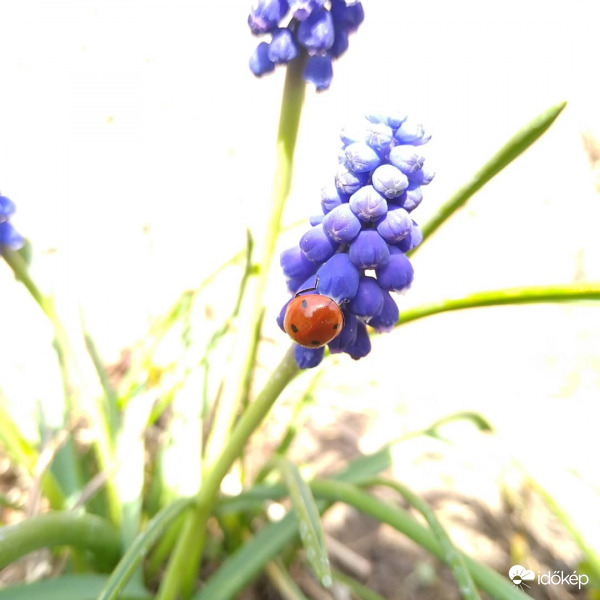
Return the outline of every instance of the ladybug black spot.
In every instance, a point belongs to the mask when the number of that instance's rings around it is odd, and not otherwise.
[[[302,308],[306,309],[308,305],[306,300],[302,300],[301,304]]]
[[[291,330],[295,333],[297,333],[298,332],[298,328],[293,324],[291,324]]]
[[[333,325],[333,329],[336,330],[338,329],[339,325],[338,323],[337,323]]]
[[[314,340],[313,339],[310,343],[315,346],[319,346],[321,345],[319,341]]]

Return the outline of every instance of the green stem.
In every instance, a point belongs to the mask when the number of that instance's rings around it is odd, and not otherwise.
[[[206,524],[217,498],[221,482],[242,451],[246,443],[254,431],[258,428],[280,394],[299,371],[295,361],[293,345],[286,353],[282,361],[254,402],[249,405],[234,428],[226,446],[222,450],[215,462],[207,469],[207,474],[198,495],[197,508],[191,518],[185,523],[182,534],[170,560],[156,600],[175,600],[182,589],[186,598],[191,593],[206,537]]]
[[[249,397],[260,334],[257,325],[261,320],[264,304],[263,298],[268,276],[281,226],[282,216],[291,185],[293,170],[293,161],[305,92],[305,83],[302,76],[306,59],[304,55],[287,65],[285,82],[282,97],[276,147],[276,161],[269,216],[266,231],[260,245],[260,256],[259,269],[251,284],[251,303],[244,315],[241,333],[236,341],[235,359],[230,370],[241,375],[233,381],[226,383],[221,401],[218,418],[207,446],[207,455],[209,460],[214,459],[227,442],[227,436],[241,407],[246,405]]]
[[[448,562],[448,558],[433,533],[415,521],[406,511],[379,500],[354,485],[338,480],[314,480],[309,484],[316,498],[345,503],[383,523],[390,525],[407,536],[444,562]],[[507,579],[493,570],[460,553],[475,583],[491,597],[497,600],[527,600],[528,596],[523,593]]]
[[[519,287],[473,293],[463,297],[443,300],[405,310],[401,314],[397,326],[440,313],[477,307],[519,304],[569,302],[587,300],[600,300],[600,282],[590,283],[563,284],[547,286]]]
[[[113,565],[117,562],[121,551],[120,535],[107,520],[97,516],[86,514],[77,514],[73,512],[55,512],[47,514],[36,516],[17,524],[4,527],[0,529],[0,569],[25,555],[41,548],[67,545],[92,552],[102,559],[103,563]]]
[[[436,214],[422,227],[423,239],[429,238],[453,213],[464,205],[468,199],[538,139],[551,125],[565,107],[567,102],[562,102],[551,107],[539,115],[507,141],[505,145],[473,175],[469,181],[455,192],[440,208]]]

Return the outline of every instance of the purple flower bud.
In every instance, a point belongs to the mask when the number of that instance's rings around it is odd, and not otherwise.
[[[284,322],[285,317],[287,310],[289,304],[293,298],[290,298],[283,306],[278,315],[276,320],[278,325],[281,330],[285,333]]]
[[[409,179],[412,184],[421,185],[426,185],[430,183],[434,177],[435,172],[430,169],[425,165],[422,169],[409,176]]]
[[[328,50],[333,44],[335,35],[333,21],[332,17],[329,11],[321,7],[313,10],[309,16],[299,24],[297,32],[298,42],[308,50],[310,54],[316,54]]]
[[[322,263],[332,256],[336,251],[339,245],[330,238],[325,232],[322,224],[314,227],[304,234],[299,243],[301,250],[307,258],[315,263]]]
[[[415,209],[421,202],[423,198],[423,193],[421,189],[418,185],[410,182],[408,187],[399,198],[394,201],[400,206],[409,212]]]
[[[401,145],[395,147],[390,151],[389,158],[390,163],[402,171],[405,175],[410,176],[421,170],[425,161],[424,157],[417,153],[415,146],[409,145]]]
[[[366,143],[378,152],[387,152],[390,148],[393,138],[393,132],[391,128],[384,123],[370,123],[367,128]]]
[[[335,241],[340,242],[347,243],[351,241],[358,235],[361,228],[361,222],[351,210],[349,204],[342,204],[334,209],[326,215],[323,221],[323,226],[328,235]]]
[[[336,173],[335,179],[335,183],[338,189],[343,193],[348,195],[348,196],[354,193],[365,184],[368,178],[368,173],[365,172],[361,173],[354,172],[347,164],[340,164]]]
[[[298,54],[298,50],[291,30],[287,28],[283,28],[273,31],[272,38],[268,48],[268,59],[276,64],[286,63],[296,58]]]
[[[8,221],[2,221],[0,224],[0,248],[5,247],[14,250],[20,249],[24,243],[24,239],[14,228]]]
[[[320,56],[309,56],[304,70],[303,77],[305,81],[314,85],[317,91],[328,89],[332,81],[333,73],[331,57],[327,56]]]
[[[278,24],[288,11],[288,4],[287,0],[254,0],[250,12],[248,19],[248,23],[253,34],[258,35],[269,32],[276,28]]]
[[[282,252],[280,258],[280,262],[284,275],[290,279],[301,279],[302,281],[316,272],[318,266],[309,260],[298,246],[296,246]]]
[[[399,316],[399,311],[395,301],[387,291],[383,291],[383,298],[384,298],[382,311],[375,317],[369,321],[369,325],[374,328],[378,332],[388,332],[392,330],[398,322]]]
[[[318,348],[317,349],[307,348],[296,344],[295,349],[295,359],[297,364],[300,369],[314,368],[320,364],[324,355],[324,347]]]
[[[359,123],[355,123],[351,125],[343,127],[340,134],[340,137],[345,146],[346,146],[355,142],[365,142],[367,135],[367,131],[366,124],[363,122]]]
[[[377,220],[385,215],[387,211],[387,203],[384,197],[371,185],[367,185],[362,187],[349,198],[349,205],[353,213],[363,221],[368,222]]]
[[[251,56],[249,62],[250,69],[255,76],[259,77],[274,70],[275,66],[268,56],[269,45],[264,41],[259,43],[255,50]]]
[[[359,320],[357,324],[357,333],[355,342],[347,347],[345,351],[350,355],[352,359],[357,360],[368,355],[371,349],[371,342],[365,324]]]
[[[383,239],[391,244],[397,243],[407,237],[410,233],[413,227],[411,218],[406,210],[402,208],[398,208],[393,210],[389,210],[384,218],[379,221],[377,225],[377,231]]]
[[[322,7],[326,0],[288,0],[291,13],[296,20],[301,21],[305,20],[312,13],[315,8]]]
[[[9,198],[4,196],[0,196],[0,222],[8,220],[14,213],[16,209],[15,205]]]
[[[326,214],[338,206],[348,201],[348,196],[340,192],[336,186],[333,184],[322,188],[321,193],[321,206],[324,214]]]
[[[373,277],[365,276],[361,276],[357,293],[348,306],[349,310],[354,314],[367,320],[379,315],[383,308],[384,302],[384,293],[377,282]]]
[[[331,10],[332,16],[336,24],[344,27],[349,32],[355,31],[364,20],[364,11],[361,2],[356,2],[348,6],[344,0],[332,0],[331,5]]]
[[[376,270],[377,280],[381,288],[390,291],[400,291],[406,288],[412,283],[414,272],[413,268],[408,258],[403,253],[392,253],[387,264],[377,269]]]
[[[426,134],[424,129],[421,124],[405,121],[401,125],[396,131],[394,136],[396,141],[400,144],[404,144],[421,145],[427,143],[431,138],[431,134]]]
[[[344,318],[344,325],[340,334],[330,342],[329,341],[328,347],[331,353],[334,354],[344,352],[348,346],[354,343],[356,339],[357,329],[357,318],[352,313],[347,310],[343,310]]]
[[[336,27],[334,23],[335,35],[334,42],[329,51],[329,55],[336,59],[340,57],[348,48],[349,44],[349,38],[348,34],[346,30],[337,26]]]
[[[376,230],[370,229],[361,231],[356,238],[350,245],[349,254],[350,259],[355,266],[360,269],[369,269],[382,267],[388,263],[390,259],[390,253],[387,245],[383,239]]]
[[[421,243],[423,238],[421,230],[419,226],[413,221],[413,226],[409,235],[397,244],[398,249],[402,252],[407,252],[415,248]]]
[[[372,181],[374,188],[387,198],[392,199],[401,195],[405,189],[409,186],[409,182],[406,176],[397,168],[389,164],[383,164],[375,169],[372,175]]]
[[[345,153],[347,159],[353,171],[359,173],[371,171],[377,167],[381,162],[381,156],[365,142],[356,142],[351,144],[346,148]]]
[[[343,253],[337,253],[321,266],[317,273],[317,292],[331,298],[339,305],[352,299],[355,295],[357,291],[359,282],[359,273],[355,266],[351,263],[347,254]]]

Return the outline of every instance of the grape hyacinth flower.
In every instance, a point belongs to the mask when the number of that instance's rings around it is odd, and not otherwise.
[[[15,204],[7,197],[0,194],[0,253],[4,247],[15,251],[19,249],[24,245],[24,239],[14,228],[9,221],[15,210]]]
[[[329,88],[333,76],[332,61],[342,55],[348,47],[348,35],[357,30],[365,17],[361,1],[342,0],[254,0],[247,20],[253,35],[271,34],[270,42],[261,41],[250,58],[249,65],[252,72],[258,77],[274,70],[276,65],[285,64],[299,57],[301,53],[308,55],[303,77],[305,81],[313,83],[318,92]]]
[[[406,290],[413,281],[413,267],[405,254],[422,242],[421,232],[411,213],[423,199],[422,186],[429,184],[434,175],[419,148],[430,140],[421,124],[412,122],[402,113],[372,113],[354,128],[346,128],[341,132],[342,149],[334,182],[321,191],[321,214],[310,218],[311,228],[301,238],[298,245],[283,252],[280,260],[288,289],[293,295],[318,294],[331,298],[342,310],[344,322],[341,332],[328,343],[330,353],[346,353],[356,360],[368,355],[371,348],[367,325],[378,332],[391,331],[399,319],[399,310],[391,293]],[[295,350],[296,362],[300,368],[312,368],[320,363],[324,354],[324,347],[312,348],[297,344]],[[290,299],[283,307],[278,318],[279,327],[285,331],[283,324]]]

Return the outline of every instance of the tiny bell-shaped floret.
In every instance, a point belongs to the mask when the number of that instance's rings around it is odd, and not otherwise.
[[[368,172],[363,172],[359,173],[351,169],[349,165],[341,164],[338,167],[335,178],[335,184],[342,193],[349,196],[357,191],[365,184],[368,178]]]
[[[349,255],[350,259],[355,266],[360,269],[370,269],[381,268],[389,262],[390,258],[390,254],[388,246],[376,230],[370,229],[361,231],[356,238],[351,244],[349,250]]]
[[[431,135],[427,134],[421,124],[406,120],[397,129],[394,135],[395,140],[399,144],[404,144],[421,145],[426,143],[431,139]]]
[[[314,368],[320,364],[324,355],[324,347],[318,348],[316,349],[306,348],[297,344],[295,346],[295,359],[297,364],[300,369]]]
[[[370,123],[367,127],[366,141],[368,145],[379,152],[388,152],[393,142],[393,131],[389,126],[384,123]]]
[[[273,32],[272,39],[268,48],[268,56],[269,60],[276,64],[287,63],[297,57],[298,53],[298,49],[294,41],[292,32],[287,28],[280,28]]]
[[[370,146],[364,142],[354,142],[345,148],[345,155],[349,163],[352,170],[357,173],[368,172],[373,170],[381,163],[382,159],[380,155]]]
[[[410,183],[408,187],[399,197],[394,200],[397,204],[409,212],[415,209],[421,202],[423,198],[423,192],[418,184]]]
[[[380,313],[375,317],[369,321],[369,325],[374,328],[378,332],[388,332],[392,330],[398,321],[399,317],[399,310],[395,301],[387,291],[383,291],[383,307]]]
[[[16,209],[15,204],[8,197],[0,195],[0,222],[8,220],[14,213]]]
[[[353,240],[359,233],[361,229],[361,221],[352,211],[349,204],[342,204],[334,209],[325,216],[323,222],[324,229],[331,238],[336,242],[347,243]]]
[[[358,360],[368,355],[371,349],[371,342],[365,325],[362,321],[358,321],[357,326],[357,332],[355,341],[344,350],[355,360]]]
[[[335,35],[333,21],[330,11],[323,8],[317,8],[303,21],[299,24],[297,33],[299,43],[307,49],[312,54],[318,54],[327,51],[333,44]]]
[[[413,226],[409,235],[398,243],[394,245],[396,245],[400,252],[405,253],[417,247],[421,243],[423,238],[422,233],[420,228],[414,220],[413,222]]]
[[[269,58],[269,45],[264,41],[259,43],[249,60],[249,65],[250,69],[254,75],[259,77],[274,70],[275,64]]]
[[[360,278],[358,290],[353,300],[349,303],[348,308],[352,313],[368,321],[381,313],[384,303],[384,293],[377,282],[373,277],[363,275]]]
[[[305,20],[315,9],[324,6],[325,0],[288,0],[290,10],[294,18],[300,21]]]
[[[329,88],[333,77],[333,70],[331,57],[327,55],[315,55],[308,58],[303,75],[304,80],[315,85],[316,91],[321,91]]]
[[[317,293],[330,297],[339,305],[350,300],[355,296],[358,289],[359,281],[359,273],[357,269],[351,262],[347,254],[343,253],[337,253],[321,266],[317,273]]]
[[[253,34],[258,35],[269,32],[275,29],[288,10],[288,4],[287,0],[254,0],[250,10],[248,19],[248,23]]]
[[[14,228],[8,221],[2,221],[0,224],[0,248],[5,247],[14,250],[20,249],[24,243],[24,239]]]
[[[349,311],[344,309],[342,310],[344,317],[344,324],[341,333],[332,340],[328,345],[329,350],[333,354],[344,352],[346,348],[355,342],[357,333],[358,323],[356,316]]]
[[[400,145],[391,149],[389,156],[390,163],[396,167],[406,175],[409,176],[422,169],[425,159],[416,151],[416,147],[411,145]]]
[[[399,208],[394,210],[389,210],[385,216],[377,223],[377,231],[385,241],[391,244],[397,243],[407,237],[410,233],[413,226],[412,221],[407,211],[403,208]]]
[[[372,175],[372,183],[374,188],[388,199],[391,200],[400,196],[409,185],[408,179],[402,171],[390,164],[383,164],[375,169]]]
[[[391,254],[387,263],[376,269],[377,280],[379,284],[384,290],[393,291],[402,291],[412,283],[414,272],[412,265],[409,260],[402,252]]]
[[[388,207],[385,198],[371,185],[367,185],[362,187],[350,197],[349,204],[351,210],[358,218],[365,222],[375,221],[383,217],[387,213]]]
[[[331,239],[324,230],[323,225],[320,224],[307,231],[301,239],[299,245],[305,256],[311,261],[315,263],[322,263],[331,257],[336,251],[339,244]]]
[[[345,0],[331,0],[331,13],[335,22],[346,29],[346,31],[351,32],[355,31],[364,20],[364,11],[361,2],[355,2],[351,4],[347,4]]]
[[[340,192],[336,186],[333,184],[322,188],[321,193],[321,206],[324,214],[326,214],[338,206],[345,202],[348,202],[348,196]]]
[[[282,252],[280,258],[280,262],[284,275],[289,279],[300,280],[302,281],[316,272],[318,265],[308,259],[302,251],[300,247],[296,246]]]

